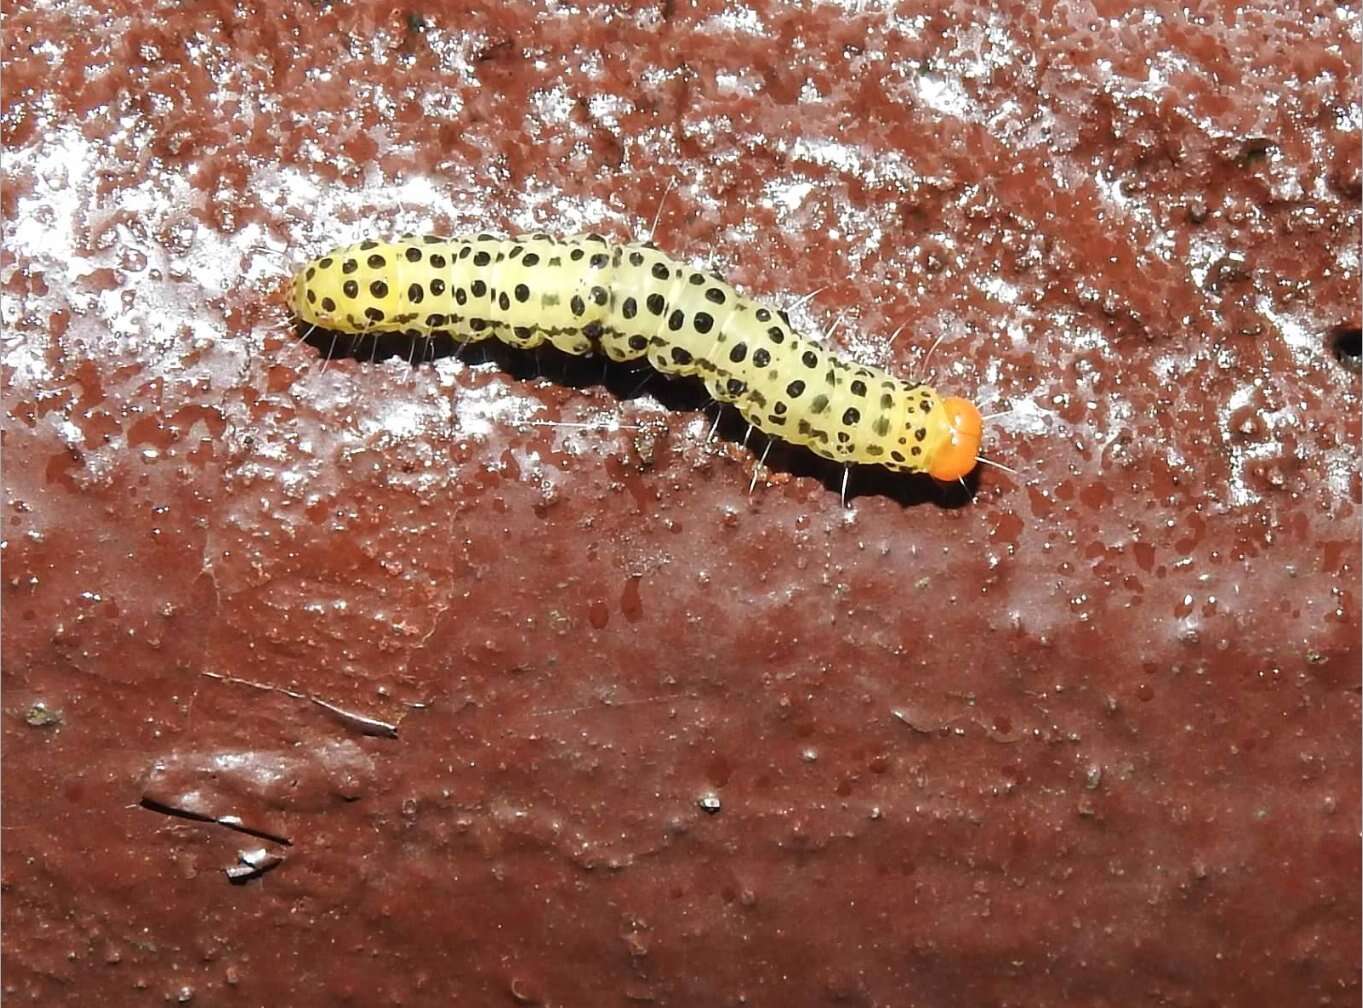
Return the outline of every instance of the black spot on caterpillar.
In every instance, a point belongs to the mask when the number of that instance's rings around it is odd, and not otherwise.
[[[877,367],[847,362],[826,348],[795,333],[784,313],[752,300],[721,279],[678,262],[647,244],[615,243],[595,234],[560,240],[538,233],[506,238],[485,234],[471,238],[409,237],[390,243],[368,241],[336,249],[306,264],[292,279],[291,306],[303,324],[354,335],[404,333],[414,337],[447,336],[466,343],[495,338],[515,347],[533,348],[546,343],[571,355],[601,352],[617,363],[641,358],[665,376],[698,376],[716,401],[733,404],[748,422],[771,437],[803,446],[825,458],[956,480],[975,468],[982,424],[978,410],[966,399],[942,396],[926,385],[903,382]]]

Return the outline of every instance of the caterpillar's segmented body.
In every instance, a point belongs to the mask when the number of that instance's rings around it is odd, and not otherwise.
[[[879,368],[846,362],[825,347],[795,334],[785,314],[752,300],[721,279],[678,262],[648,244],[614,243],[594,234],[561,240],[538,233],[506,238],[485,234],[465,239],[418,236],[389,243],[367,241],[337,249],[306,264],[292,280],[292,307],[302,323],[351,335],[395,332],[476,341],[494,337],[516,347],[533,348],[545,342],[572,355],[600,351],[616,362],[641,358],[667,376],[698,376],[716,400],[732,404],[759,430],[839,462],[872,464],[952,481],[974,468],[981,432],[980,414],[968,400],[941,396],[929,386],[901,381]]]

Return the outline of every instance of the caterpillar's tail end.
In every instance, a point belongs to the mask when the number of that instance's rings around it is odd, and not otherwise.
[[[964,398],[948,397],[941,402],[946,414],[950,433],[948,440],[939,447],[928,471],[933,478],[944,481],[953,481],[963,477],[975,467],[982,434],[982,418],[974,404]]]

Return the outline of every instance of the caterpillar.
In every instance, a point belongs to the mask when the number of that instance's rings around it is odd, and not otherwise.
[[[451,239],[430,235],[342,246],[306,263],[291,279],[291,307],[302,324],[343,334],[406,333],[414,337],[446,337],[469,342],[495,338],[522,349],[546,343],[575,356],[600,351],[617,363],[641,358],[666,376],[698,376],[716,401],[733,404],[751,425],[775,438],[807,447],[816,454],[839,462],[869,464],[946,481],[961,479],[975,467],[983,427],[979,410],[966,398],[944,397],[926,385],[903,382],[877,367],[847,362],[824,346],[795,334],[787,314],[748,298],[722,279],[677,262],[650,243],[616,243],[594,233],[562,239],[537,232],[506,238],[490,234]]]

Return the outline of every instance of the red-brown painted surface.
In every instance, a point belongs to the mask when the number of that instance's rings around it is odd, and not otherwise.
[[[155,9],[121,1],[17,6],[4,23],[4,999],[15,1004],[447,1005],[1347,1005],[1359,1001],[1359,30],[1356,4],[1093,3],[592,6],[195,3]],[[706,437],[710,416],[670,405],[667,391],[479,363],[332,360],[292,337],[278,296],[291,262],[369,233],[530,229],[645,235],[662,202],[657,242],[783,304],[821,287],[797,314],[854,355],[912,372],[935,340],[936,384],[993,412],[986,451],[1019,475],[985,469],[967,492],[856,476],[844,511],[833,474],[787,453],[749,495],[756,447]]]

